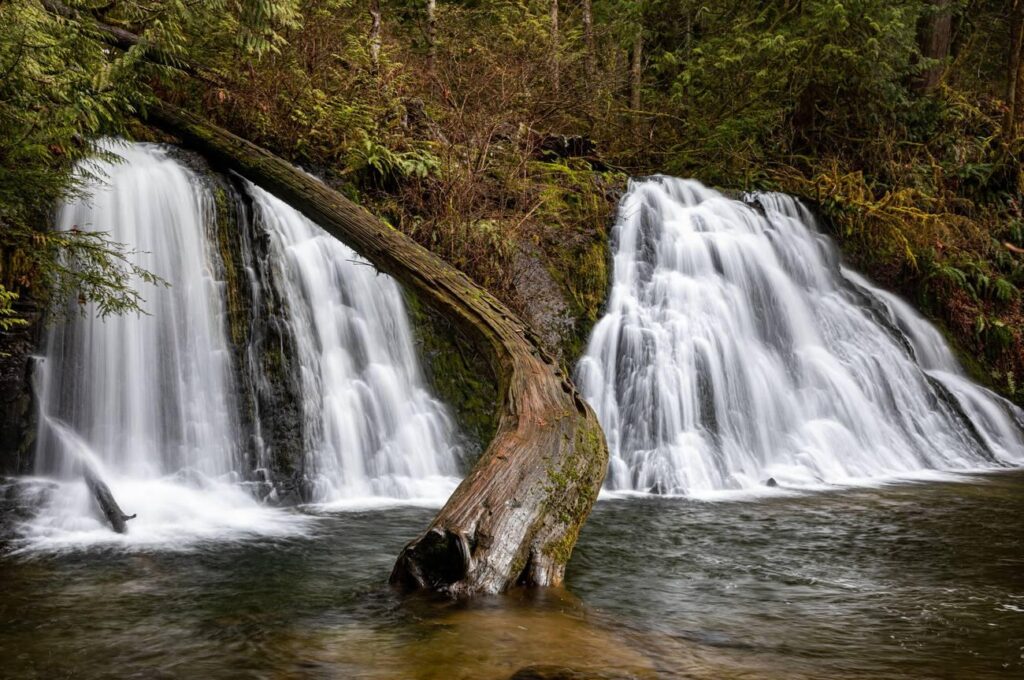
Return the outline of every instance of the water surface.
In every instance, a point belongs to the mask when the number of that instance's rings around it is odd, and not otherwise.
[[[182,551],[112,545],[10,554],[20,546],[10,509],[0,567],[0,651],[4,677],[281,678],[505,678],[529,663],[617,670],[627,677],[766,678],[1010,678],[1024,673],[1024,472],[969,477],[967,482],[930,482],[715,502],[673,498],[612,499],[599,502],[581,537],[564,590],[529,591],[463,604],[423,597],[402,597],[384,585],[395,554],[435,512],[425,508],[398,507],[310,516],[303,534],[190,544]]]

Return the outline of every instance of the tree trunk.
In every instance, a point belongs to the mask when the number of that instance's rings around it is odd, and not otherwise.
[[[558,94],[560,90],[560,68],[559,49],[560,45],[559,24],[559,0],[550,0],[551,45],[550,46],[552,62],[552,80],[555,93]]]
[[[1024,114],[1024,56],[1022,52],[1024,48],[1024,0],[1014,0],[1010,16],[1010,39],[1008,59],[1006,99],[1007,110],[1004,116],[1003,127],[1003,138],[1008,142],[1013,141],[1018,134],[1020,120]]]
[[[930,61],[940,61],[927,67],[915,78],[914,89],[920,92],[925,92],[933,89],[939,84],[946,69],[945,59],[949,56],[952,34],[952,13],[949,0],[930,0],[930,10],[921,20],[918,26],[918,44],[922,57]]]
[[[381,17],[380,0],[370,0],[370,4],[369,13],[371,17],[371,26],[368,38],[371,63],[374,70],[379,69],[380,53],[382,44],[381,33]]]
[[[593,79],[596,74],[596,57],[594,40],[593,25],[592,0],[583,0],[582,5],[582,17],[584,32],[586,67],[586,73],[588,77],[588,84],[593,84]]]
[[[428,56],[428,68],[431,74],[434,72],[436,57],[436,0],[427,0],[426,5]]]
[[[597,419],[562,371],[539,346],[534,334],[501,303],[450,265],[331,189],[265,150],[168,104],[158,103],[149,109],[150,121],[205,155],[208,159],[238,173],[277,195],[399,281],[461,329],[479,347],[499,382],[498,429],[490,445],[424,533],[404,547],[391,575],[391,582],[409,588],[431,589],[459,596],[499,592],[516,585],[558,585],[563,579],[565,566],[581,528],[597,496],[606,471],[607,448]]]
[[[635,35],[632,52],[631,75],[631,100],[630,104],[633,114],[634,126],[639,129],[640,117],[640,113],[642,102],[642,71],[643,49],[643,33],[642,28],[638,27]]]

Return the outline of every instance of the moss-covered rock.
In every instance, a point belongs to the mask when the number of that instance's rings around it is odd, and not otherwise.
[[[451,408],[459,428],[460,443],[463,451],[462,468],[468,471],[493,436],[496,428],[497,400],[497,381],[488,364],[462,332],[443,317],[421,302],[417,296],[405,290],[406,305],[409,312],[418,352],[426,379],[437,396]]]
[[[542,236],[535,250],[554,291],[562,301],[561,316],[554,317],[543,309],[534,311],[545,299],[528,288],[521,293],[517,305],[537,331],[545,348],[565,366],[571,367],[583,352],[590,332],[599,317],[607,296],[611,268],[608,236],[614,221],[619,199],[628,184],[626,175],[619,172],[594,170],[584,159],[562,159],[556,162],[534,163],[530,169],[544,182],[536,218],[543,223]],[[545,277],[534,275],[533,280]]]
[[[218,275],[224,282],[228,334],[233,353],[239,422],[244,434],[245,475],[247,480],[272,485],[280,502],[298,502],[306,498],[304,475],[305,441],[302,393],[296,364],[297,350],[284,318],[283,300],[262,263],[267,261],[268,238],[254,223],[247,193],[236,180],[207,169],[202,173],[210,182],[214,199],[213,242],[216,246],[221,270]]]

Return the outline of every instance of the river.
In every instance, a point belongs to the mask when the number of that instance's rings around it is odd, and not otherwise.
[[[314,506],[294,515],[292,535],[193,543],[180,550],[116,545],[20,552],[10,512],[0,565],[0,651],[5,677],[286,678],[506,678],[531,663],[600,670],[616,677],[775,678],[1011,678],[1024,671],[1024,475],[1017,471],[799,494],[782,492],[717,501],[648,497],[608,498],[599,502],[582,535],[562,590],[517,592],[466,604],[421,596],[403,596],[386,585],[389,568],[402,545],[427,523],[433,509],[400,506],[357,512],[318,512]]]

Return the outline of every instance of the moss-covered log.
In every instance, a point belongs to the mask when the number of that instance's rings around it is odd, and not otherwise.
[[[528,328],[495,298],[447,263],[318,181],[265,150],[170,105],[158,104],[149,111],[149,120],[221,166],[233,170],[282,198],[393,277],[471,337],[491,366],[498,381],[497,430],[486,451],[425,532],[405,547],[392,572],[391,582],[405,587],[434,589],[456,595],[499,592],[515,585],[556,585],[562,581],[567,560],[604,479],[608,453],[597,419],[556,363],[541,350]]]

